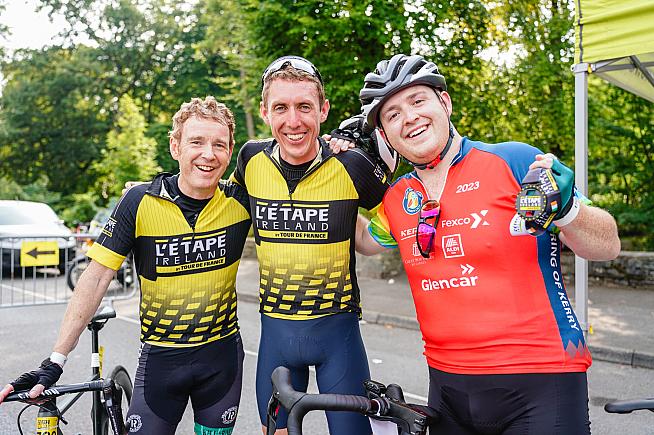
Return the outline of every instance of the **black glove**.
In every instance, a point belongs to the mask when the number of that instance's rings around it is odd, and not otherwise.
[[[50,358],[46,358],[37,370],[25,373],[21,375],[10,384],[14,387],[14,391],[20,391],[29,390],[37,384],[41,384],[47,389],[56,383],[59,379],[63,372],[62,367],[58,364],[51,361]]]
[[[364,127],[364,119],[363,115],[356,115],[341,122],[338,128],[333,130],[330,134],[333,138],[346,140],[351,142],[364,151],[380,166],[389,179],[392,177],[399,163],[399,156],[396,151],[385,142],[383,138],[376,129],[370,131]]]

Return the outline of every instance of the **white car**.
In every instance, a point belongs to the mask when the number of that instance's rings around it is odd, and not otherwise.
[[[58,267],[60,271],[65,271],[66,263],[74,258],[76,243],[72,233],[49,205],[37,202],[8,200],[0,200],[0,253],[2,257],[2,270],[11,269],[16,270],[20,268],[20,257],[22,243],[28,241],[56,241],[59,249],[59,262]],[[38,255],[39,251],[34,251],[34,255]]]

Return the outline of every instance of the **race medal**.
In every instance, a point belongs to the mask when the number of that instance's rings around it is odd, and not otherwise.
[[[522,181],[520,190],[516,199],[516,210],[518,215],[524,219],[527,231],[532,235],[537,236],[543,233],[550,225],[558,212],[561,199],[560,192],[552,174],[551,170],[543,168],[536,168],[529,171]]]

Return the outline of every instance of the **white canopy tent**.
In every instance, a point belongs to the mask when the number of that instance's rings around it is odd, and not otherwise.
[[[575,77],[575,162],[576,184],[583,194],[587,195],[588,117],[588,75],[594,74],[611,83],[654,103],[654,0],[575,0],[576,10],[576,24],[575,63],[573,70]],[[575,263],[575,283],[576,313],[585,332],[588,328],[588,262],[576,256]]]

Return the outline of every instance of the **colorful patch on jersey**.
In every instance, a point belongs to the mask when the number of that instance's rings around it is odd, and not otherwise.
[[[442,236],[442,248],[445,258],[452,258],[461,257],[465,256],[462,243],[461,236],[460,234],[453,234],[453,235]]]
[[[110,217],[104,227],[102,231],[106,236],[111,237],[112,237],[117,221],[112,217]]]
[[[411,188],[406,188],[403,201],[403,208],[407,214],[412,215],[418,213],[422,204],[423,194]]]

